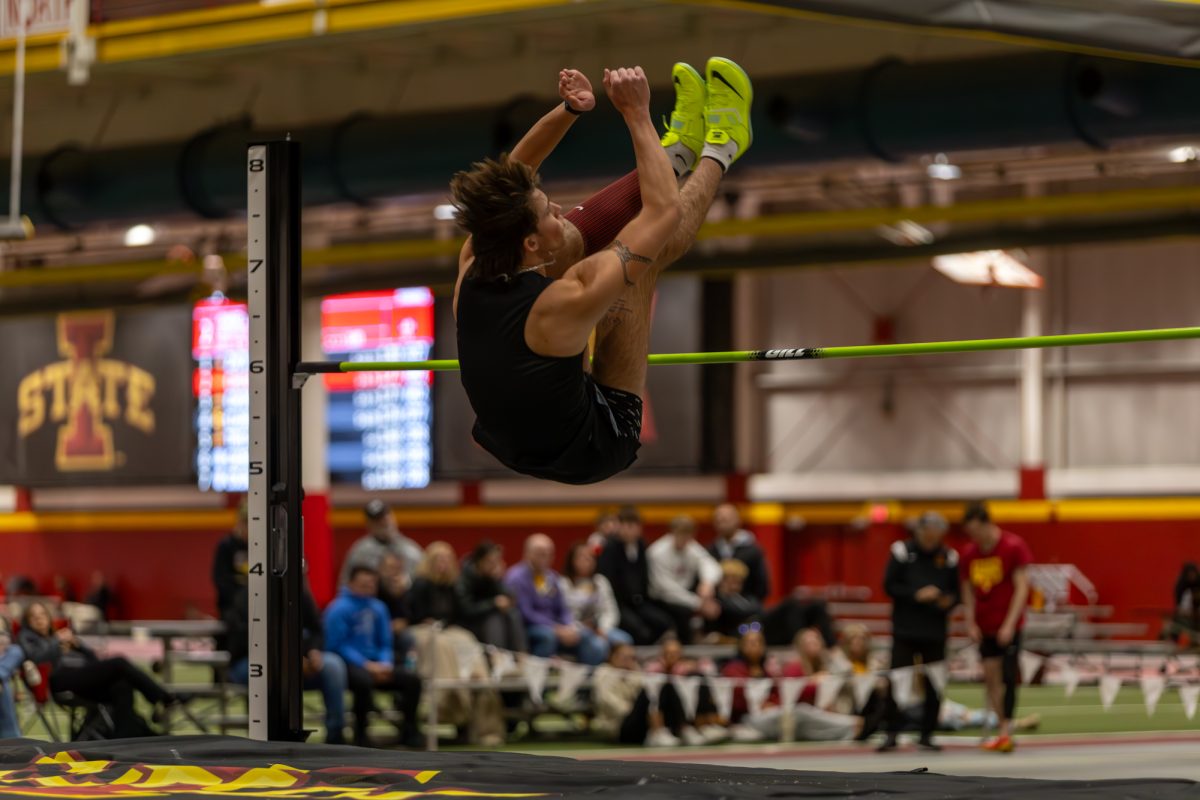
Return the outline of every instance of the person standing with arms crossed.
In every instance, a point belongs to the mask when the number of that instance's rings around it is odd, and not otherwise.
[[[970,636],[978,645],[983,664],[987,703],[998,717],[998,735],[981,746],[986,751],[1009,753],[1016,748],[1011,735],[1011,721],[1015,710],[1017,685],[1020,679],[1019,656],[1030,584],[1027,568],[1033,558],[1026,542],[1013,533],[1001,530],[992,520],[984,503],[971,503],[964,512],[963,526],[971,541],[959,559],[962,596]]]

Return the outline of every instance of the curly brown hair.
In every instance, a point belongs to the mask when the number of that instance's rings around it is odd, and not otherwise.
[[[487,279],[505,278],[516,271],[522,259],[522,243],[525,237],[535,232],[538,224],[538,213],[530,201],[533,191],[540,188],[540,178],[533,168],[503,153],[498,159],[487,159],[474,163],[470,169],[456,173],[451,180],[450,186],[458,223],[471,237],[475,259],[469,275]]]

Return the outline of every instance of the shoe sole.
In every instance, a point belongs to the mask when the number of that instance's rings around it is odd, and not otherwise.
[[[712,57],[706,65],[706,71],[711,72],[711,65],[715,62],[722,67],[726,67],[742,77],[747,84],[749,96],[744,98],[747,107],[746,122],[749,138],[746,149],[752,145],[754,137],[750,111],[752,107],[753,95],[753,85],[748,73],[736,63],[723,57]]]

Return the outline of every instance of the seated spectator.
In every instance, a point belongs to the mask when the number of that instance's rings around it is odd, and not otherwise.
[[[301,606],[302,644],[303,659],[302,664],[303,688],[307,690],[317,689],[321,691],[325,709],[325,744],[344,744],[345,704],[345,693],[348,687],[347,668],[341,656],[325,649],[323,625],[315,600],[305,580]],[[248,587],[242,587],[237,593],[223,620],[226,625],[230,664],[228,676],[231,683],[248,684],[249,660]]]
[[[811,705],[816,685],[810,685],[801,696],[800,701],[791,713],[794,740],[837,740],[854,738],[862,729],[862,718],[822,710]],[[795,663],[782,668],[767,654],[765,639],[757,626],[751,626],[738,643],[738,657],[723,668],[722,676],[738,678],[755,678],[808,677],[815,680],[816,674],[801,674]],[[758,710],[751,710],[742,687],[736,687],[734,694],[734,719],[761,738],[779,739],[783,731],[784,716],[776,683]],[[734,734],[735,740],[752,740],[748,734],[737,730]]]
[[[688,720],[682,703],[674,687],[668,682],[660,688],[657,708],[652,708],[651,700],[644,688],[644,680],[631,645],[620,643],[614,645],[607,663],[597,668],[593,676],[592,697],[596,712],[592,727],[621,743],[655,747],[705,744],[710,742]]]
[[[1195,637],[1200,631],[1200,569],[1195,562],[1189,562],[1184,564],[1174,589],[1174,603],[1176,622],[1177,626],[1185,631],[1189,631]]]
[[[525,652],[527,648],[524,623],[514,600],[505,587],[503,581],[506,568],[501,547],[493,542],[485,540],[477,546],[463,563],[458,585],[462,622],[480,642],[515,652]]]
[[[708,549],[710,553],[718,562],[733,559],[746,565],[747,572],[742,591],[744,595],[760,604],[764,603],[770,594],[770,582],[764,554],[753,533],[741,527],[740,513],[735,505],[726,503],[716,507],[713,516],[713,527],[717,537]]]
[[[378,597],[388,609],[393,633],[393,646],[395,657],[395,663],[408,665],[410,658],[415,661],[415,642],[409,629],[408,593],[410,586],[410,579],[402,558],[388,551],[381,559],[380,564]]]
[[[463,677],[487,678],[485,664],[479,643],[469,631],[457,624],[465,616],[458,589],[459,567],[456,555],[448,542],[434,542],[428,547],[415,575],[409,594],[410,631],[416,644],[418,674],[423,678],[459,679]],[[466,742],[494,746],[503,744],[505,727],[498,694],[490,689],[451,689],[438,692],[439,720],[459,727]]]
[[[14,679],[26,657],[20,646],[13,642],[7,620],[0,616],[0,739],[19,738],[21,734],[14,701]]]
[[[61,574],[57,574],[52,577],[51,596],[56,597],[63,603],[73,603],[77,602],[77,596],[72,586],[65,576]]]
[[[120,618],[120,604],[115,590],[102,571],[97,570],[92,573],[89,588],[84,600],[86,604],[96,607],[100,612],[100,618],[105,621]]]
[[[218,544],[214,554],[211,573],[216,595],[218,616],[224,618],[227,611],[233,603],[238,590],[247,585],[248,565],[248,525],[246,500],[239,504],[234,528]]]
[[[716,590],[716,598],[720,608],[720,614],[715,619],[705,620],[705,630],[711,639],[733,641],[739,636],[739,628],[761,617],[763,608],[758,601],[745,593],[743,585],[750,571],[744,562],[734,559],[725,559],[720,564],[722,576]]]
[[[49,666],[49,684],[51,691],[57,693],[68,692],[84,700],[104,705],[111,709],[114,736],[118,738],[145,736],[153,733],[143,718],[134,710],[134,691],[140,693],[152,705],[164,707],[182,702],[185,697],[170,692],[155,681],[151,676],[122,657],[101,659],[77,637],[70,626],[55,630],[51,614],[44,604],[35,602],[27,606],[22,618],[18,642],[27,659],[37,664]]]
[[[674,625],[672,617],[649,598],[649,570],[646,557],[647,548],[642,535],[641,515],[633,507],[625,507],[618,514],[617,534],[606,543],[597,561],[598,572],[609,581],[619,608],[619,627],[633,637],[636,644],[645,645],[657,643]]]
[[[368,567],[356,567],[351,570],[350,581],[325,610],[326,645],[329,650],[338,654],[346,664],[348,684],[353,695],[354,715],[354,743],[359,746],[369,746],[367,731],[370,712],[375,710],[374,693],[377,689],[392,690],[395,708],[402,713],[403,719],[399,726],[401,744],[406,747],[420,749],[425,746],[417,725],[417,711],[422,687],[420,678],[413,672],[395,664],[390,618],[387,608],[378,598],[378,574]]]
[[[364,566],[379,574],[383,555],[389,552],[400,558],[410,577],[423,557],[423,550],[417,543],[402,534],[398,529],[393,512],[382,500],[372,499],[364,508],[367,533],[352,545],[344,561],[340,575],[340,584],[348,583],[350,572],[357,566]]]
[[[662,641],[658,656],[646,663],[644,671],[648,673],[662,673],[670,676],[687,677],[707,675],[716,673],[715,665],[708,659],[699,660],[686,657],[678,639],[669,636]],[[706,744],[714,744],[728,739],[730,735],[728,728],[720,717],[707,682],[703,682],[699,686],[696,711],[693,724],[704,738]]]
[[[857,623],[845,626],[840,632],[838,646],[829,653],[829,672],[847,679],[831,710],[867,717],[876,726],[882,723],[883,717],[888,711],[887,701],[890,691],[889,679],[881,673],[889,666],[882,652],[873,652],[871,632],[864,624]],[[877,674],[875,685],[865,701],[860,705],[856,697],[853,684],[849,679],[855,676]],[[819,635],[809,636],[810,641],[817,639]]]
[[[668,533],[651,545],[646,552],[649,571],[649,595],[673,617],[678,638],[685,644],[692,643],[696,631],[704,622],[718,619],[722,610],[715,596],[716,586],[722,575],[720,566],[706,550],[695,540],[695,523],[690,517],[680,516],[672,520]]]
[[[567,605],[576,624],[607,640],[611,646],[619,643],[632,644],[633,640],[629,634],[618,628],[619,612],[611,586],[605,577],[596,573],[596,560],[588,546],[581,542],[571,546],[568,551],[562,577],[562,585]]]
[[[800,703],[797,707],[795,738],[799,740],[819,740],[866,739],[876,730],[882,719],[882,713],[867,720],[862,717],[834,710],[841,692],[823,707],[818,707],[818,688],[823,681],[837,678],[845,680],[845,676],[838,675],[837,668],[820,632],[814,629],[805,629],[794,638],[795,658],[783,668],[783,677],[805,677],[810,681],[800,696]]]
[[[609,651],[609,645],[607,640],[575,622],[567,605],[560,576],[551,567],[554,555],[554,542],[543,534],[533,534],[525,542],[525,559],[510,569],[506,576],[506,585],[516,598],[517,606],[525,622],[530,651],[535,656],[548,657],[558,653],[574,654],[583,664],[596,665],[604,661]]]

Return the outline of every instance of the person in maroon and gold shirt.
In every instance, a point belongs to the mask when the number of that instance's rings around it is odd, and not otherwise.
[[[1002,530],[992,522],[987,508],[981,503],[972,503],[964,511],[963,526],[971,541],[962,554],[959,567],[962,586],[962,598],[971,637],[978,645],[983,663],[987,702],[999,718],[998,735],[984,744],[984,749],[999,752],[1011,752],[1014,748],[1010,727],[1016,704],[1016,688],[1019,681],[1019,655],[1030,584],[1027,569],[1033,558],[1025,541],[1012,533]]]

